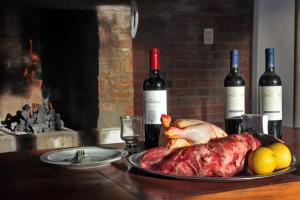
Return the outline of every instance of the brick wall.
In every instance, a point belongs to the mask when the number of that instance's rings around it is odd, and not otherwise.
[[[133,97],[134,93],[133,86],[132,50],[132,42],[130,30],[131,9],[129,4],[125,5],[100,5],[97,10],[99,39],[100,43],[99,48],[99,106],[98,128],[102,129],[120,126],[120,116],[133,114]]]
[[[252,1],[227,0],[226,2],[219,0],[205,0],[201,1],[187,0],[169,0],[163,1],[155,0],[151,1],[143,0],[138,0],[140,17],[137,35],[133,42],[134,90],[134,102],[135,114],[143,114],[143,102],[142,83],[149,70],[149,48],[158,46],[161,50],[161,72],[168,81],[169,90],[168,111],[174,118],[183,117],[193,117],[205,120],[222,125],[223,121],[224,100],[223,95],[223,81],[229,70],[229,50],[233,48],[239,49],[241,70],[246,81],[246,111],[248,112],[251,106],[249,98],[250,92],[250,52],[252,24]],[[203,45],[203,28],[214,28],[214,45]]]

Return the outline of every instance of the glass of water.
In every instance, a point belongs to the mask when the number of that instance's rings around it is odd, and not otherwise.
[[[129,149],[138,146],[139,142],[144,140],[144,128],[143,117],[141,116],[122,116],[121,118],[120,116],[121,124],[121,139],[124,140],[126,144],[126,148]]]

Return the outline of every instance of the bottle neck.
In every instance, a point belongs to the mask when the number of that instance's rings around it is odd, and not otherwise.
[[[274,56],[274,54],[272,53],[266,53],[266,58],[265,62],[266,60],[265,67],[265,71],[268,72],[275,72]]]
[[[150,73],[155,74],[159,74],[159,69],[153,69],[151,66]]]
[[[151,49],[150,60],[150,68],[151,66],[150,70],[151,72],[158,73],[159,71],[160,66],[159,51],[157,48],[153,48]]]
[[[231,66],[230,68],[230,72],[235,74],[239,73],[239,67],[237,66]]]
[[[239,55],[237,50],[235,49],[233,50],[231,50],[230,55],[230,72],[233,73],[239,73]]]
[[[274,67],[266,66],[265,71],[266,72],[275,72],[275,68]]]

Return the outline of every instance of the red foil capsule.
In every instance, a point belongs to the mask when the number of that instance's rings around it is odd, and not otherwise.
[[[154,70],[158,70],[160,66],[159,53],[159,49],[157,48],[151,48],[151,56],[150,60],[151,64],[151,69]]]

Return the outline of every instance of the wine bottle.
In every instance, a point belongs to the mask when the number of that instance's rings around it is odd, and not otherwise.
[[[147,149],[158,146],[159,135],[161,128],[161,123],[160,118],[162,114],[167,114],[167,85],[166,81],[159,72],[160,65],[159,54],[159,48],[151,48],[150,61],[150,72],[148,76],[144,81],[143,85],[144,97],[144,115],[145,121],[144,119],[145,127],[145,148]]]
[[[274,52],[274,48],[267,48],[265,51],[265,70],[264,74],[260,77],[259,82],[259,110],[260,114],[264,114],[268,116],[268,134],[274,135],[276,137],[281,139],[282,137],[281,129],[282,123],[282,89],[281,78],[275,73]]]
[[[224,81],[225,93],[225,109],[224,113],[225,123],[225,131],[229,134],[237,134],[242,132],[242,122],[241,115],[245,114],[245,81],[240,73],[239,66],[239,54],[237,49],[230,50],[230,71],[226,77]]]

